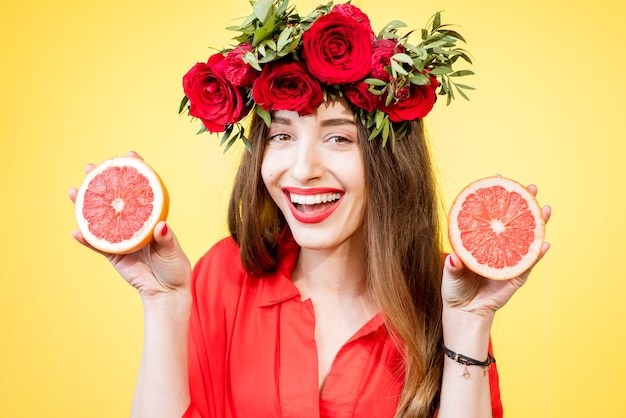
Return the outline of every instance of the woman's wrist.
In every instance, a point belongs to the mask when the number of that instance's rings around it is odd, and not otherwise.
[[[155,294],[145,295],[147,294],[141,294],[144,311],[147,315],[158,315],[159,313],[163,313],[176,316],[177,313],[187,316],[191,308],[192,300],[191,292],[185,288],[178,288]]]
[[[461,353],[466,356],[477,359],[483,359],[487,357],[487,353],[491,328],[493,321],[493,315],[480,315],[454,308],[444,308],[442,319],[444,342],[445,346],[457,353]]]

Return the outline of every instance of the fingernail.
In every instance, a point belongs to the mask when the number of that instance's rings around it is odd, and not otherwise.
[[[167,234],[168,230],[167,224],[164,224],[164,225],[161,231],[161,235],[164,236]]]
[[[451,254],[449,257],[449,262],[452,267],[455,267],[455,265],[453,261]]]

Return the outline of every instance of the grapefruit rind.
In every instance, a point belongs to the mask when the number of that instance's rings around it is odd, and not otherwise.
[[[451,207],[448,217],[448,235],[453,250],[468,269],[484,277],[496,280],[506,280],[518,276],[531,267],[539,257],[544,240],[545,232],[545,224],[540,207],[536,200],[526,187],[515,181],[504,177],[489,177],[475,181],[462,190],[456,198]],[[519,259],[515,264],[502,266],[478,260],[479,256],[475,255],[476,247],[467,249],[463,242],[464,234],[471,233],[459,224],[459,214],[468,208],[468,197],[475,198],[477,190],[494,188],[492,187],[500,187],[507,191],[502,196],[520,195],[527,205],[527,209],[534,220],[534,225],[529,226],[528,230],[523,232],[531,239],[529,244],[516,254]],[[502,242],[500,234],[507,234],[507,222],[500,219],[491,219],[492,238],[483,242],[489,251]],[[507,251],[514,251],[518,249],[506,248]],[[484,228],[484,219],[477,222],[482,222]],[[530,216],[527,212],[524,216]],[[463,215],[467,217],[467,212]]]
[[[169,195],[162,181],[156,172],[139,157],[117,157],[104,161],[95,167],[87,174],[78,190],[75,202],[75,213],[80,232],[87,243],[100,251],[112,254],[127,254],[138,250],[151,242],[154,229],[157,223],[167,218],[169,207]],[[123,167],[128,166],[135,168],[139,173],[147,178],[153,194],[153,208],[148,218],[132,237],[115,243],[98,237],[89,229],[89,225],[83,214],[85,202],[85,194],[93,180],[107,169],[114,167]]]

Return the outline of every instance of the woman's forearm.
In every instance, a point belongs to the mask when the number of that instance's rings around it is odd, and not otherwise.
[[[462,417],[467,418],[484,418],[492,416],[491,409],[489,379],[486,367],[478,366],[466,366],[449,358],[445,355],[439,412],[438,418]],[[456,353],[481,361],[486,360],[488,351],[490,330],[493,317],[483,317],[453,309],[444,310],[443,320],[444,336],[444,345]]]
[[[187,340],[189,320],[191,305],[191,295],[185,291],[177,291],[169,294],[160,295],[158,299],[144,298],[144,347],[132,406],[131,417],[135,418],[178,417],[182,416],[189,403],[189,392],[187,362]]]

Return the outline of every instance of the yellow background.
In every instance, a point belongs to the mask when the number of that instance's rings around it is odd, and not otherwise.
[[[225,209],[236,152],[224,157],[214,137],[193,135],[200,126],[177,114],[183,74],[197,61],[206,60],[212,47],[226,46],[232,34],[222,28],[250,13],[248,1],[178,0],[43,1],[3,1],[0,7],[0,195],[0,417],[122,417],[128,414],[142,344],[142,314],[139,298],[102,258],[75,243],[69,233],[76,226],[66,190],[81,183],[84,165],[136,149],[159,171],[169,187],[172,202],[169,222],[193,261],[225,232]],[[476,75],[465,82],[477,87],[470,102],[460,100],[447,107],[440,102],[428,121],[446,205],[468,181],[497,173],[539,186],[539,202],[554,207],[547,233],[553,248],[523,289],[497,316],[493,333],[506,417],[620,417],[625,413],[626,285],[624,266],[626,152],[625,137],[626,62],[624,48],[626,8],[620,0],[583,1],[535,0],[516,2],[451,0],[429,3],[411,0],[355,1],[370,15],[376,32],[391,19],[402,19],[412,28],[421,28],[433,11],[444,10],[444,21],[460,24],[474,58]],[[300,0],[299,11],[307,14],[318,1]]]

